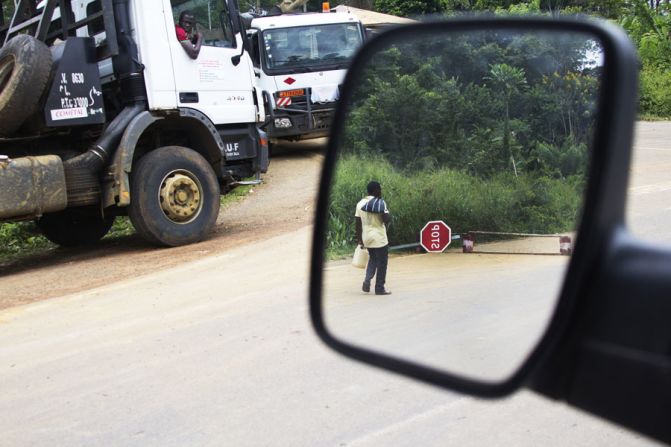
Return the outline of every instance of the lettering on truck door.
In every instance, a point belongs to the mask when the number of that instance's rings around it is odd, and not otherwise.
[[[240,35],[233,36],[229,14],[224,0],[211,1],[205,0],[195,0],[173,8],[173,14],[175,22],[183,10],[187,9],[192,12],[196,20],[196,31],[203,34],[203,43],[197,58],[193,60],[188,56],[175,36],[171,47],[174,63],[173,67],[179,106],[192,108],[202,111],[216,124],[227,123],[247,123],[256,121],[256,110],[252,94],[252,80],[247,54],[245,54],[238,65],[234,66],[231,59],[241,52],[242,41]]]

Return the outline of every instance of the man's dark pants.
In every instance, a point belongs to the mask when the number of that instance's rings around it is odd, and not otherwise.
[[[374,276],[376,277],[375,288],[375,292],[383,292],[385,289],[385,284],[388,260],[388,245],[380,248],[367,248],[369,255],[369,259],[366,270],[364,285],[370,286],[371,281]]]

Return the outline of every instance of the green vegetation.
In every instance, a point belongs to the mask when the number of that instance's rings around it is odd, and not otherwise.
[[[619,24],[623,26],[638,48],[642,69],[640,75],[640,104],[639,111],[642,117],[655,118],[671,118],[671,6],[668,1],[651,1],[638,0],[627,2],[628,10],[619,20]]]
[[[237,202],[243,199],[247,196],[254,187],[253,185],[243,185],[237,187],[230,191],[226,194],[221,197],[220,201],[222,209],[224,209]],[[247,180],[251,180],[254,178],[248,178]]]
[[[110,230],[104,239],[113,239],[121,237],[129,236],[135,233],[135,229],[127,216],[118,216],[115,220]]]
[[[40,234],[36,226],[33,222],[18,222],[16,223],[10,223],[0,224],[0,262],[6,260],[19,254],[26,255],[56,247]]]
[[[622,26],[629,35],[638,49],[642,66],[640,84],[640,116],[645,119],[671,118],[671,49],[671,0],[533,0],[529,1],[509,0],[416,0],[409,2],[402,0],[375,0],[374,9],[380,12],[408,17],[426,14],[441,13],[448,15],[485,12],[499,14],[536,14],[565,15],[584,14],[608,19]]]

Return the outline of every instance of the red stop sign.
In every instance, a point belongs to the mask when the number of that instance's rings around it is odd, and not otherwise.
[[[427,252],[443,252],[450,243],[451,241],[451,228],[442,221],[429,221],[422,229],[420,233],[420,244]]]

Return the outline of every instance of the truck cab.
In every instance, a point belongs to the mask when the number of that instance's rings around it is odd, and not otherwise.
[[[219,210],[219,197],[240,184],[259,183],[268,166],[267,137],[257,124],[265,120],[262,97],[254,84],[255,76],[236,0],[87,0],[70,1],[0,0],[1,16],[12,18],[0,25],[0,166],[0,221],[34,220],[47,238],[61,245],[80,245],[96,241],[106,234],[116,216],[129,215],[137,233],[156,245],[180,245],[204,239],[214,226]],[[177,38],[176,25],[181,13],[188,10],[195,19],[194,32],[203,36],[197,57],[191,58]]]
[[[262,95],[266,118],[263,126],[272,140],[297,140],[327,136],[342,81],[351,60],[364,38],[364,30],[360,21],[355,15],[347,13],[307,13],[303,14],[287,14],[254,18],[247,32],[251,42],[253,66],[256,82]]]

